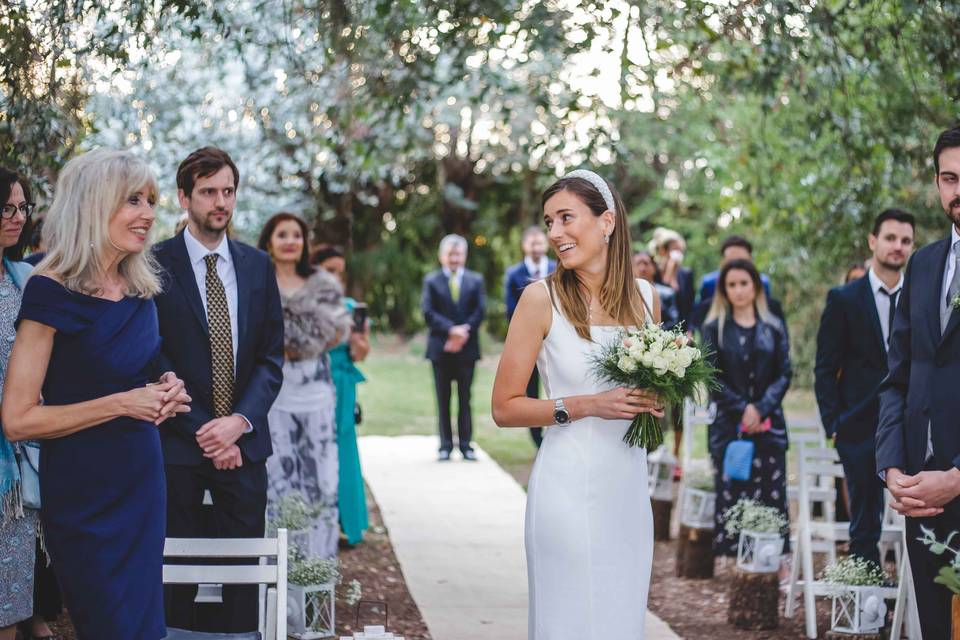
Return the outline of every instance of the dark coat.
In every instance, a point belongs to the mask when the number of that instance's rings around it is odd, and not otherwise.
[[[950,248],[950,240],[944,239],[918,250],[908,263],[895,317],[888,356],[888,375],[880,386],[880,412],[876,438],[876,459],[878,472],[895,466],[908,474],[916,474],[924,468],[927,448],[928,423],[932,434],[935,468],[941,470],[960,466],[960,395],[958,388],[960,370],[960,311],[954,310],[941,337],[939,308],[945,262]],[[960,516],[960,502],[956,499],[947,505],[947,512]]]
[[[163,290],[155,299],[162,342],[160,369],[173,371],[186,383],[186,390],[192,398],[190,412],[172,417],[159,428],[166,465],[198,465],[206,460],[194,434],[214,417],[211,351],[204,302],[201,298],[182,233],[155,246],[154,255],[162,268]],[[273,264],[266,253],[244,244],[230,240],[229,247],[236,272],[238,313],[238,337],[233,412],[245,416],[254,430],[241,436],[237,443],[245,459],[254,462],[264,461],[273,452],[267,415],[282,385],[283,345],[283,315]]]
[[[678,288],[676,291],[676,304],[680,320],[683,324],[684,329],[688,329],[692,321],[696,294],[693,271],[689,268],[680,268],[677,274]]]
[[[457,303],[453,302],[448,281],[442,270],[437,270],[424,277],[421,305],[422,311],[429,331],[427,345],[426,358],[434,362],[443,357],[453,357],[466,362],[473,362],[480,359],[479,331],[485,310],[485,295],[483,279],[478,273],[465,269]],[[461,351],[456,354],[446,354],[444,349],[451,327],[467,323],[470,327],[470,337]]]
[[[789,387],[792,376],[788,338],[783,326],[775,318],[768,322],[758,318],[753,351],[754,397],[749,397],[748,392],[750,371],[745,368],[743,350],[736,338],[734,323],[729,319],[725,322],[723,346],[719,347],[717,319],[706,323],[703,328],[704,347],[713,353],[710,358],[719,371],[718,381],[722,387],[711,395],[717,406],[716,420],[709,426],[709,446],[712,457],[721,459],[727,445],[737,437],[743,412],[748,404],[754,404],[763,419],[771,418],[771,431],[747,436],[766,448],[786,449],[788,444],[782,401]]]
[[[822,422],[828,438],[836,434],[838,440],[857,442],[874,437],[879,417],[879,387],[887,373],[887,351],[883,342],[882,331],[870,278],[865,277],[833,289],[828,294],[817,337],[817,348],[815,368],[815,391]]]
[[[523,289],[533,281],[532,275],[528,269],[525,262],[521,262],[512,266],[507,270],[505,275],[504,290],[507,320],[511,319],[518,303]],[[556,268],[556,261],[552,260],[548,260],[547,274],[541,274],[541,278],[554,272]]]

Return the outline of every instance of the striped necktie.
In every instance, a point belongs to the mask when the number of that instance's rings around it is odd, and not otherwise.
[[[234,370],[234,359],[231,322],[225,289],[216,269],[218,254],[208,254],[204,259],[206,266],[206,298],[213,379],[213,397],[215,418],[230,415],[233,402]]]

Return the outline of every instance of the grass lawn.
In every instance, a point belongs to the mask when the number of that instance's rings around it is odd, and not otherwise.
[[[369,380],[357,389],[364,416],[363,424],[358,429],[359,435],[397,435],[414,434],[437,435],[436,405],[431,367],[424,357],[424,341],[423,337],[404,342],[389,336],[374,336],[371,356],[359,366]],[[483,358],[478,365],[474,379],[472,403],[474,426],[474,441],[489,454],[509,473],[525,486],[536,450],[526,429],[500,429],[493,423],[490,407],[491,392],[501,345],[486,338]],[[798,390],[789,392],[784,404],[788,415],[808,417],[815,415],[815,405],[811,391]],[[694,435],[695,455],[700,458],[706,456],[706,426],[700,426]],[[456,410],[456,393],[451,406],[455,430]]]
[[[363,424],[358,429],[358,435],[397,435],[414,434],[437,435],[438,431],[432,371],[429,362],[423,357],[424,347],[422,338],[405,343],[389,337],[378,337],[374,341],[370,357],[359,366],[369,380],[358,387],[358,395],[364,414]],[[490,406],[491,392],[498,359],[499,345],[494,344],[477,366],[473,385],[472,408],[474,424],[474,441],[525,486],[530,467],[537,451],[526,429],[500,429],[493,423]],[[452,405],[452,418],[456,429],[456,395],[455,390]]]

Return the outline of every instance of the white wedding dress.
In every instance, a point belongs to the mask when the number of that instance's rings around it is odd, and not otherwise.
[[[642,640],[653,552],[653,530],[645,449],[627,446],[622,440],[630,421],[586,417],[564,425],[547,428],[529,480],[525,530],[530,602],[528,640]],[[592,373],[592,357],[599,348],[616,337],[619,327],[593,326],[591,343],[581,339],[564,315],[554,307],[551,327],[536,361],[548,399],[601,392],[615,386],[598,382]],[[652,286],[641,279],[638,283],[648,308],[652,308]]]

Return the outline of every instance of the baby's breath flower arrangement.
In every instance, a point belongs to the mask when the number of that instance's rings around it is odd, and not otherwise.
[[[668,331],[661,326],[651,324],[639,329],[629,329],[621,332],[617,340],[603,348],[594,363],[594,372],[598,379],[625,387],[655,391],[665,406],[675,406],[704,388],[711,389],[716,387],[716,370],[706,359],[702,350],[679,327]],[[634,418],[623,439],[629,446],[640,446],[652,452],[664,442],[659,420],[650,413],[641,413]]]
[[[750,531],[758,533],[782,533],[787,526],[788,522],[784,515],[777,509],[746,498],[742,498],[725,512],[722,518],[726,532],[733,537],[743,531]]]
[[[342,580],[337,559],[303,558],[298,558],[290,562],[288,569],[288,582],[300,586],[307,586],[333,583],[337,584]]]
[[[889,583],[889,578],[877,563],[858,556],[849,555],[826,567],[822,575],[822,579],[825,583],[838,586],[883,586]]]
[[[362,589],[361,584],[358,580],[354,579],[350,581],[345,598],[347,603],[352,606],[357,604],[362,599]]]
[[[298,492],[283,497],[277,504],[275,517],[271,519],[270,526],[271,533],[275,533],[277,529],[285,528],[291,531],[298,531],[308,528],[312,519],[318,515],[318,509],[310,506]]]

